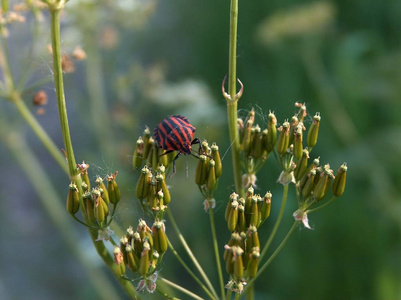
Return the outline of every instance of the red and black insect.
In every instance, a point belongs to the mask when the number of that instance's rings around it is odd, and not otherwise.
[[[194,138],[194,136],[196,129],[190,122],[186,117],[179,115],[174,115],[163,120],[158,124],[154,130],[154,136],[155,140],[159,147],[167,151],[162,155],[169,153],[173,151],[179,151],[173,162],[173,175],[175,172],[175,167],[174,162],[182,153],[186,155],[194,155],[191,153],[192,149],[192,145],[196,144],[200,144],[200,140],[198,138]]]

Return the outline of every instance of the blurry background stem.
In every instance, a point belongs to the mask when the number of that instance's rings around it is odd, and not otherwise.
[[[78,234],[66,212],[58,195],[53,186],[52,182],[35,155],[34,155],[29,146],[19,132],[8,127],[7,123],[3,121],[5,119],[0,117],[0,138],[7,147],[29,180],[47,214],[60,234],[66,244],[78,260],[81,266],[88,276],[87,277],[96,290],[99,299],[114,299],[117,292],[102,271],[92,265],[86,254],[79,247],[79,238]]]

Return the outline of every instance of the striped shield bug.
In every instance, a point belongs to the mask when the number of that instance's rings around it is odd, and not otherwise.
[[[199,158],[191,153],[192,149],[192,145],[197,144],[201,144],[199,139],[194,137],[196,129],[190,122],[186,117],[179,115],[174,115],[163,120],[155,127],[154,132],[154,138],[159,147],[167,151],[162,155],[175,151],[179,151],[173,161],[173,175],[175,172],[175,161],[181,154],[188,155],[192,155]]]

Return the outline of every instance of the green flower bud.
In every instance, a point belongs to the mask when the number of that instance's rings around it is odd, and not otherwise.
[[[262,200],[261,211],[261,220],[262,222],[266,220],[269,217],[271,209],[271,201],[272,195],[270,192],[266,192],[266,193]]]
[[[277,130],[280,132],[278,140],[276,146],[277,152],[281,155],[282,155],[287,152],[286,151],[289,146],[289,135],[290,125],[287,121],[283,123],[283,125]]]
[[[207,188],[209,192],[215,191],[214,190],[217,184],[217,182],[215,170],[215,161],[212,159],[210,159],[209,164],[209,168],[207,182]]]
[[[277,120],[274,114],[274,112],[269,112],[268,119],[268,129],[267,142],[265,145],[266,151],[270,154],[273,150],[277,140],[277,127],[276,129]]]
[[[77,164],[77,167],[79,171],[81,174],[82,181],[87,184],[87,189],[85,190],[90,190],[90,180],[88,175],[88,171],[87,171],[89,167],[89,164],[87,164],[84,162],[81,164]]]
[[[297,159],[295,160],[300,160],[303,154],[303,136],[302,123],[299,123],[296,127],[293,132],[294,138],[293,144],[294,146],[293,151],[294,157]]]
[[[312,122],[311,126],[308,131],[307,140],[307,144],[310,149],[311,149],[315,146],[317,142],[321,118],[319,113],[316,113],[316,114],[313,119],[313,124]]]
[[[107,205],[98,190],[93,190],[92,194],[94,198],[94,213],[95,217],[99,224],[103,223],[103,222],[106,218],[107,212],[108,214],[108,209],[106,210]]]
[[[237,230],[240,232],[242,232],[246,230],[246,222],[245,213],[245,209],[244,205],[240,204],[238,207],[238,219]]]
[[[120,248],[123,255],[125,265],[126,264],[128,264],[127,254],[125,249],[128,244],[129,246],[129,240],[127,236],[123,236],[120,240]]]
[[[324,166],[324,171],[320,174],[319,179],[313,191],[315,199],[318,201],[322,200],[325,196],[327,192],[332,176],[333,178],[332,170],[331,170],[329,165],[328,164]]]
[[[239,138],[239,142],[241,145],[243,140],[244,134],[244,121],[240,118],[238,118],[237,121],[238,132]]]
[[[251,207],[250,224],[248,225],[252,226],[256,226],[256,228],[259,224],[259,220],[258,201],[260,197],[261,196],[256,195],[254,195],[251,199]]]
[[[147,195],[149,190],[149,180],[151,180],[152,175],[150,170],[148,169],[146,165],[142,168],[140,176],[137,183],[136,190],[136,194],[137,198],[142,200],[142,199],[146,198]]]
[[[254,128],[254,132],[252,138],[251,155],[256,159],[260,158],[262,155],[264,150],[261,132],[261,129],[258,124]]]
[[[222,174],[222,163],[218,147],[214,142],[211,147],[211,153],[212,157],[215,162],[215,167],[216,179],[220,178]]]
[[[300,160],[297,163],[297,165],[294,171],[294,175],[297,182],[304,176],[307,170],[307,166],[309,157],[309,152],[307,148],[305,148],[302,152],[302,156]]]
[[[289,140],[289,144],[293,144],[295,131],[299,123],[298,117],[296,115],[292,117],[290,121],[290,127]]]
[[[90,222],[94,222],[96,218],[95,219],[94,210],[94,202],[93,200],[90,192],[85,192],[83,196],[83,200],[87,217],[90,221]]]
[[[107,189],[109,197],[110,202],[114,205],[115,205],[119,202],[121,197],[120,190],[117,184],[115,179],[118,173],[118,171],[115,172],[115,173],[108,176],[107,178],[108,184]]]
[[[79,193],[76,185],[72,183],[69,186],[66,205],[67,212],[71,214],[71,215],[75,215],[78,212],[80,204],[79,199]]]
[[[308,198],[312,191],[314,187],[314,180],[316,175],[316,171],[317,170],[313,169],[303,178],[305,178],[305,182],[304,185],[300,185],[302,191],[302,195],[304,198],[304,199]]]
[[[227,259],[225,260],[226,262],[226,272],[231,275],[232,274],[234,273],[233,255],[233,251],[232,248],[227,245],[226,245],[225,249],[227,250]]]
[[[233,259],[234,271],[233,273],[235,277],[237,280],[241,280],[243,276],[243,273],[244,269],[242,256],[244,252],[241,248],[237,246],[233,246],[232,248],[233,254]]]
[[[231,204],[231,209],[230,213],[228,217],[227,223],[229,231],[232,232],[234,231],[237,225],[238,221],[238,201],[234,200]]]
[[[195,183],[198,185],[202,185],[206,183],[207,177],[207,169],[208,165],[207,160],[207,156],[203,155],[200,155],[196,169],[195,174]]]
[[[248,156],[251,144],[252,130],[252,128],[253,122],[249,120],[248,121],[245,126],[244,137],[243,136],[242,147],[244,152],[246,156]]]
[[[227,205],[225,213],[225,220],[227,221],[232,208],[231,205],[233,201],[238,201],[238,197],[239,197],[234,191],[230,196]]]
[[[295,105],[295,107],[299,107],[300,108],[298,113],[297,116],[300,122],[304,122],[304,119],[307,115],[307,110],[305,104],[300,103],[296,102]]]
[[[344,193],[346,183],[347,171],[347,167],[346,163],[345,163],[341,165],[335,178],[333,183],[332,192],[334,196],[339,197]]]
[[[167,237],[165,233],[164,224],[164,223],[160,221],[156,221],[153,225],[152,227],[152,231],[154,243],[154,246],[157,251],[157,252],[162,253],[166,252],[168,248]]]
[[[135,258],[134,252],[132,246],[130,245],[126,245],[125,249],[127,257],[127,262],[128,266],[133,272],[137,272],[139,268],[138,263]]]
[[[134,151],[133,160],[133,166],[135,169],[139,169],[141,167],[143,160],[142,153],[143,155],[144,142],[142,138],[143,137],[139,137],[136,143],[136,146]]]
[[[247,269],[248,275],[249,278],[253,278],[256,276],[258,268],[260,253],[259,251],[255,249],[255,250],[250,253],[247,265]]]
[[[150,253],[150,246],[148,242],[144,242],[143,245],[143,251],[142,249],[139,265],[139,274],[142,276],[146,276],[146,275],[148,272],[150,264],[149,251]]]
[[[167,205],[169,204],[171,200],[171,196],[163,175],[162,174],[158,174],[156,177],[157,183],[157,189],[162,191],[163,195],[163,201],[165,205]]]
[[[102,178],[99,176],[97,176],[96,180],[97,188],[101,191],[103,200],[108,204],[110,202],[107,189],[104,183]]]
[[[114,258],[114,260],[115,264],[119,266],[119,275],[121,276],[125,274],[125,266],[124,262],[123,255],[120,248],[116,246],[113,252]]]
[[[151,137],[150,131],[148,127],[146,127],[143,133],[143,146],[142,157],[143,159],[147,159],[148,156],[151,148],[151,144],[149,141]]]

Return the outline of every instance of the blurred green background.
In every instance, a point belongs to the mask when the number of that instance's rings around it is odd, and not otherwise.
[[[401,167],[401,1],[347,0],[325,1],[253,1],[239,2],[238,51],[238,76],[244,84],[245,92],[239,103],[239,115],[244,117],[251,107],[256,109],[260,126],[265,128],[266,112],[274,110],[280,124],[295,113],[295,101],[307,103],[310,121],[315,112],[321,112],[322,122],[318,144],[311,154],[336,170],[344,161],[348,163],[348,180],[345,194],[330,206],[309,218],[313,230],[299,229],[256,285],[256,299],[401,299]],[[118,181],[124,197],[117,213],[117,221],[123,228],[136,223],[143,215],[133,194],[138,174],[130,165],[135,142],[147,124],[152,130],[162,118],[172,114],[184,114],[196,126],[198,138],[217,142],[223,156],[224,174],[216,194],[219,243],[221,251],[230,236],[223,217],[227,199],[233,188],[225,103],[221,95],[221,82],[227,72],[228,48],[229,1],[85,0],[70,0],[62,19],[62,50],[70,55],[78,44],[87,52],[87,60],[75,62],[75,72],[65,75],[66,96],[73,142],[77,160],[89,163],[92,179],[119,170]],[[107,272],[96,254],[84,228],[71,220],[62,226],[67,233],[61,233],[52,220],[61,218],[54,212],[46,210],[40,199],[52,186],[55,190],[54,201],[64,202],[69,180],[21,117],[13,104],[1,98],[0,111],[3,132],[0,142],[0,231],[2,240],[0,250],[0,299],[100,299],[82,263],[86,261],[95,274],[104,274],[116,289],[111,293],[117,299],[126,297]],[[203,210],[203,200],[193,180],[196,160],[188,156],[189,178],[185,176],[185,157],[177,162],[178,173],[169,181],[173,199],[170,206],[188,242],[217,286],[208,216]],[[24,13],[27,22],[9,25],[9,43],[13,73],[18,80],[29,68],[34,73],[29,82],[51,77],[51,58],[46,48],[49,43],[48,15],[43,11],[43,20],[37,27],[30,13]],[[265,242],[277,216],[282,188],[275,182],[279,174],[278,163],[271,158],[258,177],[258,192],[273,191],[272,215],[260,231],[259,235]],[[44,113],[36,117],[59,147],[63,148],[53,87],[50,81],[42,87],[50,97]],[[166,253],[160,274],[200,293],[202,293],[171,255]],[[38,169],[23,170],[36,157],[51,178],[36,192],[27,176],[40,178]],[[296,208],[295,194],[292,189],[275,246],[292,224],[292,213]],[[31,100],[36,89],[24,93],[25,101],[34,114],[37,110]],[[178,251],[183,253],[167,221],[167,231]],[[78,259],[66,236],[70,236],[82,257]],[[145,295],[144,299],[159,299],[158,295]],[[30,52],[34,54],[27,65],[25,59]],[[28,160],[18,164],[17,155]]]

